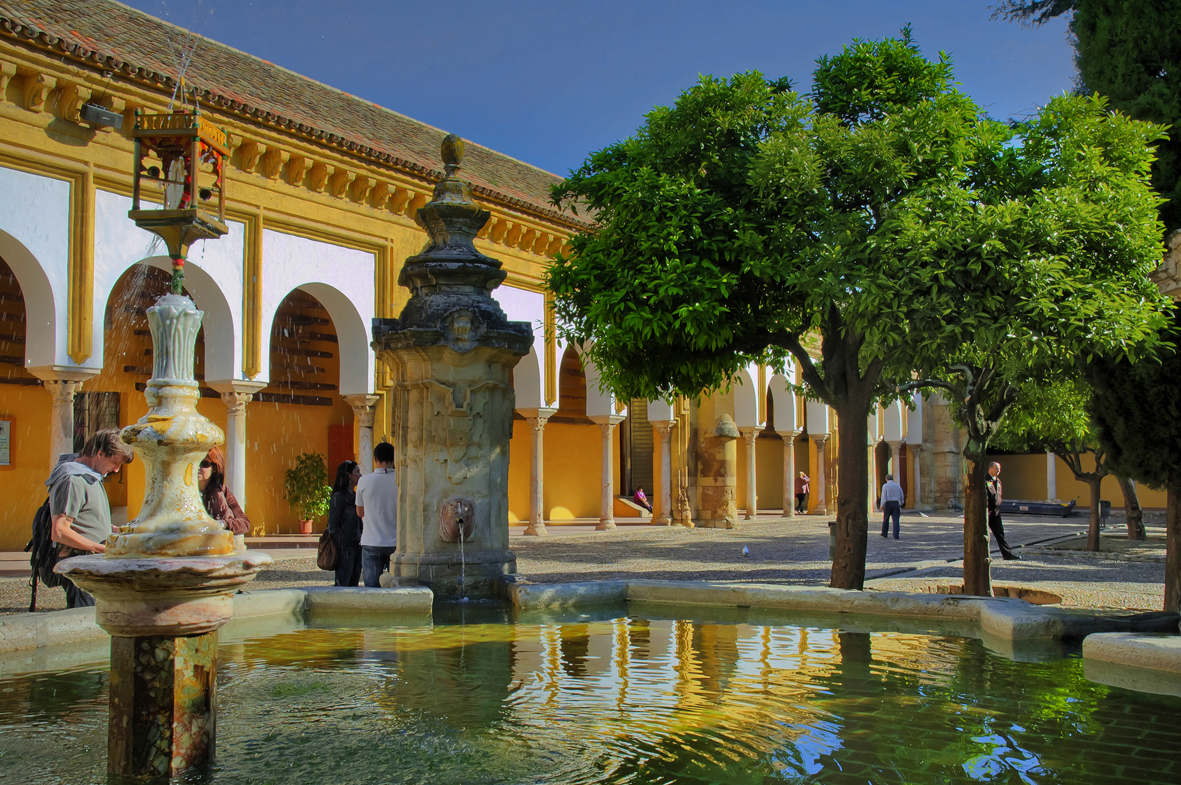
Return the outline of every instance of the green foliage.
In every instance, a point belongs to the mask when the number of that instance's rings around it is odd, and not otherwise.
[[[302,454],[296,458],[296,466],[285,472],[285,488],[287,501],[291,507],[299,516],[301,520],[311,520],[327,513],[331,496],[331,487],[328,483],[327,472],[324,455],[315,452]]]
[[[1023,384],[1017,397],[992,441],[992,446],[1013,452],[1028,452],[1049,451],[1056,452],[1093,450],[1097,445],[1097,440],[1088,411],[1091,393],[1089,385],[1078,378],[1042,384],[1032,382]]]
[[[1162,221],[1169,230],[1181,228],[1181,130],[1176,130],[1181,124],[1181,4],[1156,0],[1007,0],[996,5],[997,14],[1007,19],[1039,25],[1054,17],[1073,11],[1070,28],[1074,38],[1080,87],[1086,93],[1097,92],[1108,99],[1112,107],[1134,118],[1173,127],[1169,137],[1157,145],[1151,180],[1155,189],[1168,200],[1160,209]]]
[[[1181,356],[1176,347],[1181,346],[1181,310],[1174,310],[1169,328],[1162,336],[1170,345],[1161,345],[1152,356],[1133,362],[1125,358],[1100,357],[1087,368],[1087,378],[1095,391],[1090,412],[1096,423],[1099,439],[1107,450],[1111,467],[1117,473],[1159,488],[1181,481]]]
[[[1091,347],[1131,346],[1151,335],[1160,299],[1144,277],[1160,256],[1155,198],[1143,182],[1160,129],[1109,113],[1102,99],[1061,96],[1030,122],[1014,128],[987,119],[971,100],[953,87],[950,63],[925,61],[905,31],[902,39],[853,43],[839,55],[819,59],[811,94],[801,96],[753,71],[727,80],[704,77],[670,108],[656,107],[636,135],[596,153],[554,191],[555,202],[582,203],[596,214],[601,229],[575,238],[571,257],[559,257],[548,274],[564,338],[588,343],[605,385],[622,397],[659,397],[717,387],[751,360],[781,364],[793,353],[815,393],[831,404],[879,385],[880,376],[904,382],[916,368],[931,374],[948,362],[1006,351],[1034,359],[1068,356]],[[822,360],[814,364],[799,342],[812,330],[823,334]]]

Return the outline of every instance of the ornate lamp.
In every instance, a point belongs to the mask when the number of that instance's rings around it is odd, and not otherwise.
[[[173,262],[171,293],[181,295],[185,258],[192,243],[201,239],[215,239],[226,234],[224,174],[229,154],[225,132],[203,118],[198,109],[164,113],[147,113],[137,109],[135,125],[131,134],[135,144],[135,162],[133,178],[133,207],[128,216],[141,228],[152,232],[163,238]],[[142,184],[145,178],[164,185],[163,209],[141,209]],[[160,161],[159,165],[144,163],[149,155]],[[211,214],[210,205],[216,196],[216,209]]]

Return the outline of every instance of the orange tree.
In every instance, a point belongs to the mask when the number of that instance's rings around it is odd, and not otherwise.
[[[1155,302],[1141,279],[1159,253],[1154,199],[1145,183],[1149,146],[1159,129],[1110,115],[1098,101],[1062,98],[1043,121],[1016,128],[989,119],[954,83],[950,62],[926,60],[905,30],[899,39],[855,41],[836,56],[820,58],[808,95],[753,71],[725,80],[704,77],[671,107],[656,107],[634,136],[597,152],[552,191],[555,202],[592,212],[598,231],[574,237],[570,255],[556,258],[547,277],[564,338],[586,344],[605,385],[624,398],[693,395],[722,385],[751,360],[782,367],[794,357],[810,392],[836,410],[843,439],[857,445],[877,399],[920,374],[923,383],[957,387],[949,362],[990,367],[1002,356],[1012,365],[1044,335],[1055,354],[1075,352],[1090,341],[1133,344],[1150,332]],[[868,466],[864,449],[840,450],[835,553],[830,586],[861,589],[865,571]],[[974,375],[979,395],[989,392],[978,382],[1003,378],[988,370]],[[818,357],[805,350],[806,336],[819,334]],[[1111,131],[1093,145],[1081,136],[1097,130]],[[1081,232],[1066,242],[1060,232]]]

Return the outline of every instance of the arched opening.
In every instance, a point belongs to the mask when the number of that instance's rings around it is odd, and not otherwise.
[[[30,521],[45,497],[43,483],[48,473],[50,458],[50,422],[52,402],[41,381],[25,369],[27,341],[29,337],[27,308],[21,282],[4,258],[0,256],[0,484],[6,489],[5,502],[0,508],[0,547],[15,551],[24,546],[28,538]]]
[[[341,398],[341,342],[334,318],[326,304],[303,286],[288,292],[277,307],[271,325],[269,345],[269,382],[248,409],[248,483],[252,522],[270,534],[298,532],[298,516],[286,502],[284,477],[303,453],[316,453],[322,458],[329,484],[340,462],[356,459],[352,408]],[[327,523],[323,516],[313,524],[319,532]]]
[[[580,355],[573,346],[567,346],[561,358],[558,381],[559,393],[557,412],[549,419],[545,432],[544,505],[546,521],[556,521],[598,517],[600,512],[599,479],[601,475],[601,430],[587,415],[587,380]]]

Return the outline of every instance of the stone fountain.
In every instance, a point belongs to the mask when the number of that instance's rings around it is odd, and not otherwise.
[[[398,549],[392,570],[395,576],[430,586],[437,596],[492,597],[499,577],[515,571],[515,556],[508,547],[507,475],[515,396],[510,372],[533,343],[532,326],[524,322],[510,322],[490,293],[507,277],[499,261],[479,253],[473,241],[491,215],[473,202],[468,183],[456,177],[465,149],[461,138],[450,134],[441,143],[446,175],[435,188],[432,200],[417,213],[431,239],[425,250],[406,260],[398,282],[413,292],[398,319],[374,319],[372,345],[378,357],[392,369],[395,379],[393,408],[398,489]]]
[[[182,291],[184,255],[193,239],[216,237],[225,232],[224,223],[197,208],[138,210],[138,170],[133,220],[164,238],[174,261],[172,290],[146,311],[153,343],[154,372],[145,392],[150,411],[136,423],[124,429],[121,436],[146,464],[146,495],[139,516],[110,535],[103,555],[81,556],[61,561],[55,569],[96,597],[96,622],[112,635],[108,753],[108,773],[126,777],[166,777],[211,763],[214,754],[217,630],[232,617],[234,593],[272,559],[263,553],[248,553],[244,545],[205,512],[198,489],[197,469],[211,447],[224,443],[223,431],[196,411],[200,390],[194,374],[195,341],[204,315]],[[183,131],[193,124],[191,119],[165,118]],[[185,186],[196,192],[197,178],[193,175]]]

